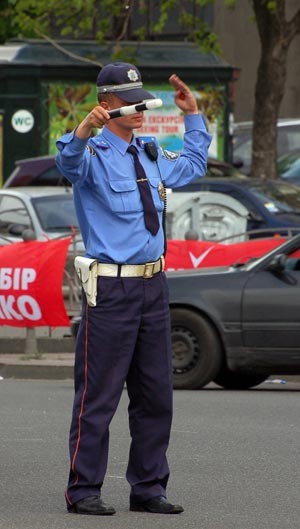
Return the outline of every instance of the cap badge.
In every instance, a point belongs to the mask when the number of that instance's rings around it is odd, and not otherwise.
[[[138,76],[137,72],[135,70],[131,69],[129,71],[128,69],[127,75],[130,81],[137,81],[139,77]]]

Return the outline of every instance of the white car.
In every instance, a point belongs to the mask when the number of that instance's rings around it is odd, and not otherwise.
[[[250,174],[250,170],[252,153],[252,132],[253,122],[241,122],[236,124],[235,122],[233,136],[233,165],[239,168],[244,173],[248,175]],[[280,119],[277,123],[277,155],[280,157],[293,151],[299,147],[300,141],[300,119]]]
[[[51,239],[60,238],[72,234],[76,234],[77,241],[82,243],[79,232],[78,223],[73,202],[73,196],[71,187],[42,187],[22,187],[5,189],[0,190],[0,241],[1,245],[13,242],[19,242],[23,240],[32,240],[45,241]]]

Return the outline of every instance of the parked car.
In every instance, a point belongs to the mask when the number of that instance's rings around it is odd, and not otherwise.
[[[12,173],[4,183],[3,188],[23,186],[61,186],[59,185],[70,186],[70,182],[59,172],[56,166],[54,156],[49,155],[19,160],[15,162],[16,167]],[[245,176],[237,169],[230,164],[213,158],[209,158],[208,165],[207,175],[211,177],[221,177],[228,176],[238,178],[242,178]]]
[[[81,288],[74,267],[74,257],[84,253],[84,246],[78,226],[73,200],[72,188],[68,187],[22,187],[0,190],[0,246],[31,240],[44,241],[65,237],[72,236],[72,241],[69,246],[64,273],[62,289],[66,311],[70,317],[77,313],[81,304]]]
[[[253,122],[241,122],[234,125],[233,142],[233,165],[239,168],[244,173],[249,175],[250,173],[252,150],[252,134]],[[300,119],[279,119],[277,125],[277,151],[278,157],[291,152],[300,146]]]
[[[74,235],[74,242],[79,245],[78,252],[82,247],[82,240],[79,231],[73,200],[72,188],[56,187],[22,187],[5,189],[0,190],[0,244],[2,245],[25,240],[36,240],[43,241],[60,237]]]
[[[300,149],[298,148],[291,152],[282,156],[278,160],[278,172],[281,177],[286,180],[295,185],[300,185]]]
[[[233,264],[227,267],[214,267],[203,269],[167,272],[170,300],[174,387],[178,389],[199,389],[213,381],[223,388],[232,389],[248,389],[261,383],[271,375],[300,374],[300,311],[298,310],[300,295],[300,234],[289,239],[262,256],[250,260],[245,264]],[[72,334],[76,336],[80,322],[80,316],[76,316],[71,323]]]
[[[56,166],[54,156],[49,155],[47,156],[43,156],[19,160],[15,162],[15,169],[8,178],[4,181],[3,188],[25,186],[55,186],[64,185],[71,186],[70,182],[59,172]]]
[[[246,227],[246,231],[250,232],[249,237],[265,236],[278,233],[284,235],[300,229],[300,188],[282,180],[278,179],[276,181],[256,179],[248,177],[243,179],[223,178],[214,179],[204,178],[195,180],[189,184],[181,188],[174,189],[174,194],[180,193],[184,201],[184,193],[200,191],[220,193],[224,194],[224,204],[226,200],[226,196],[236,200],[248,211]],[[172,198],[168,196],[169,203]],[[220,241],[220,236],[215,238]],[[228,232],[228,236],[232,235]]]

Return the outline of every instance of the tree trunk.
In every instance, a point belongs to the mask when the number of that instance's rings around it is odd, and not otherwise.
[[[277,123],[280,106],[284,93],[287,70],[286,71],[288,49],[293,39],[300,31],[300,9],[298,8],[290,20],[286,21],[286,0],[278,0],[271,2],[267,0],[250,0],[255,16],[261,44],[261,56],[257,74],[255,96],[252,156],[251,174],[262,179],[273,179],[277,177]]]
[[[271,49],[269,47],[262,44],[261,56],[258,69],[255,93],[255,101],[253,121],[253,146],[251,174],[256,177],[273,179],[277,177],[277,123],[280,106],[284,93],[286,77],[286,68],[288,48],[278,44]]]

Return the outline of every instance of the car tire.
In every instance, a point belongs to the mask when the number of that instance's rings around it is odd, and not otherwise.
[[[213,380],[220,368],[222,363],[222,349],[220,341],[214,328],[204,317],[187,309],[171,309],[171,329],[173,360],[173,387],[176,389],[198,389],[204,386]]]
[[[252,374],[242,373],[230,371],[227,367],[223,367],[214,379],[214,382],[225,389],[238,389],[242,390],[251,388],[258,385],[263,382],[268,378],[268,375],[258,374]]]

